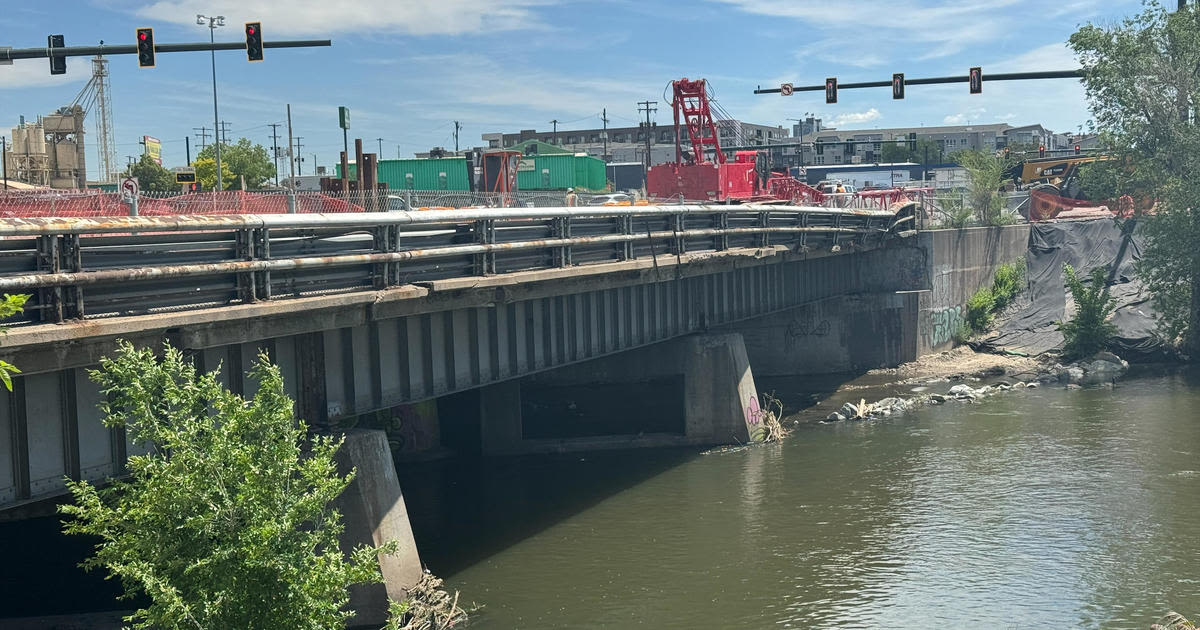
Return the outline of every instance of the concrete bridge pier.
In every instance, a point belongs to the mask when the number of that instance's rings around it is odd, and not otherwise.
[[[339,472],[344,475],[354,468],[356,477],[336,501],[336,507],[343,515],[345,528],[340,541],[343,553],[348,553],[359,544],[380,545],[395,539],[400,547],[395,554],[378,556],[383,580],[383,584],[357,585],[350,588],[350,607],[356,613],[349,623],[349,627],[370,625],[376,627],[386,623],[389,600],[402,601],[407,593],[421,578],[423,570],[398,480],[387,436],[382,430],[351,430],[345,432],[345,440],[337,456]]]
[[[614,356],[578,364],[534,376],[481,388],[479,402],[482,453],[489,455],[661,446],[702,445],[742,443],[761,437],[761,418],[758,396],[742,336],[737,333],[689,335]]]

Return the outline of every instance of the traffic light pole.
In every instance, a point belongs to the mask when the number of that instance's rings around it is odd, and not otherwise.
[[[10,60],[56,57],[74,57],[81,56],[137,54],[137,45],[102,45],[96,46],[57,47],[52,50],[46,47],[30,48],[11,48],[0,47],[0,65]],[[245,42],[228,42],[216,43],[210,40],[210,43],[198,43],[154,44],[155,53],[231,50],[245,50],[246,46]],[[262,43],[264,48],[290,48],[331,46],[331,40],[282,40]]]
[[[215,151],[216,183],[214,192],[223,191],[221,153],[221,138],[218,137],[214,143]],[[218,123],[219,119],[217,100],[217,89],[215,67],[215,52],[216,48],[211,48],[210,52],[212,67],[212,78],[214,113],[214,129],[219,129]],[[209,21],[210,35],[210,44],[215,45],[215,31],[216,25],[210,17]]]
[[[1063,70],[1034,72],[982,74],[981,81],[1000,81],[1044,79],[1083,78],[1083,70]],[[960,83],[966,83],[970,81],[970,75],[959,76],[904,79],[903,85],[922,85]],[[836,86],[838,90],[865,88],[888,87],[893,86],[893,80],[852,83],[840,83]],[[794,92],[826,91],[825,83],[817,85],[803,86],[794,86],[790,89]],[[754,94],[780,94],[781,88],[754,89]]]

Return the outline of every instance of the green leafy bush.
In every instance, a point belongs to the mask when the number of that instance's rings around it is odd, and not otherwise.
[[[991,287],[984,287],[976,292],[967,302],[964,317],[965,324],[972,332],[980,332],[988,329],[994,317],[995,307],[995,297]]]
[[[1069,265],[1064,265],[1064,273],[1066,285],[1076,303],[1076,316],[1067,322],[1058,322],[1058,328],[1064,335],[1064,358],[1072,360],[1089,356],[1106,348],[1110,340],[1117,332],[1116,326],[1106,319],[1116,308],[1116,300],[1110,297],[1109,290],[1106,281],[1108,271],[1107,267],[1097,267],[1092,272],[1087,285],[1078,277],[1074,269]]]
[[[293,419],[293,402],[286,396],[280,371],[261,356],[251,372],[260,387],[250,401],[222,387],[215,372],[200,375],[178,350],[167,346],[160,361],[151,350],[122,343],[115,358],[105,358],[91,374],[106,396],[102,406],[107,427],[125,427],[131,442],[150,446],[150,453],[128,458],[129,478],[98,489],[86,481],[67,481],[75,503],[63,506],[65,532],[99,537],[100,541],[85,568],[102,567],[123,584],[126,598],[143,593],[150,603],[126,618],[135,628],[169,630],[192,628],[341,628],[352,613],[346,610],[349,585],[381,581],[376,554],[393,552],[395,542],[377,548],[358,546],[347,560],[340,549],[341,516],[330,504],[353,479],[339,474],[333,457],[342,440],[328,436],[308,437],[306,425]]]
[[[14,295],[4,294],[2,300],[0,300],[0,321],[23,311],[23,307],[30,296],[24,294]],[[7,390],[12,391],[12,374],[20,373],[20,370],[14,365],[5,361],[0,360],[0,381]],[[5,332],[6,328],[0,327],[0,333]]]
[[[1023,258],[1013,262],[1003,264],[995,271],[992,290],[994,301],[994,308],[996,313],[1006,307],[1025,286],[1025,262]]]

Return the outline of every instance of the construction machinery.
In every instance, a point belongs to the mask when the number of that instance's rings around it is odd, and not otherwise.
[[[1020,188],[1042,191],[1071,199],[1080,199],[1081,193],[1079,176],[1079,168],[1084,165],[1112,158],[1103,154],[1075,155],[1026,159],[1017,163],[1009,169],[1007,175]]]
[[[819,203],[825,197],[821,192],[787,174],[786,169],[774,170],[770,168],[768,155],[763,151],[736,151],[731,158],[722,150],[706,81],[683,78],[672,82],[676,154],[676,161],[648,167],[646,179],[647,196],[660,199],[677,198],[688,200],[734,203],[751,202],[801,202]],[[690,145],[684,149],[684,129]]]

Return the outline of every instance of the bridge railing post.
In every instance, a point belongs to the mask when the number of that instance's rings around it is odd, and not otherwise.
[[[807,232],[803,229],[809,227],[809,213],[803,212],[799,212],[797,215],[797,227],[801,228],[797,235],[797,249],[800,251],[807,251]]]
[[[569,239],[571,236],[571,225],[569,215],[553,219],[553,229],[555,238],[562,239]],[[568,267],[572,265],[572,249],[569,244],[565,244],[555,249],[555,266],[560,267]]]
[[[726,251],[729,247],[729,238],[727,230],[729,229],[729,215],[727,211],[714,215],[716,224],[715,227],[721,231],[714,239],[714,248],[718,251]]]
[[[633,259],[633,240],[630,238],[621,242],[618,249],[618,260],[625,261]],[[616,219],[619,232],[624,235],[631,237],[633,234],[633,216],[621,216]]]
[[[762,230],[759,235],[758,242],[759,247],[765,248],[770,245],[769,233],[766,229],[770,227],[770,211],[766,212],[760,212],[758,219],[759,226]]]
[[[36,267],[39,272],[48,273],[57,273],[61,272],[60,236],[55,234],[47,234],[37,238],[37,254]],[[59,323],[63,321],[63,289],[59,287],[38,288],[38,304],[40,308],[40,318],[42,322]]]
[[[254,259],[260,260],[270,260],[270,255],[269,229],[265,228],[251,230]],[[272,296],[271,281],[271,273],[268,269],[256,273],[254,277],[256,294],[259,299],[269,300]]]
[[[235,255],[238,260],[251,261],[255,259],[253,229],[240,229],[235,231]],[[238,298],[243,304],[257,301],[256,281],[255,272],[251,271],[236,273]]]
[[[685,227],[684,214],[680,213],[673,213],[670,218],[671,227],[674,233],[672,249],[677,256],[686,253],[686,238],[681,234]]]
[[[495,221],[491,219],[485,219],[474,222],[475,244],[491,245],[495,243]],[[483,276],[496,274],[496,255],[494,251],[487,251],[474,255],[474,262],[475,275]]]

